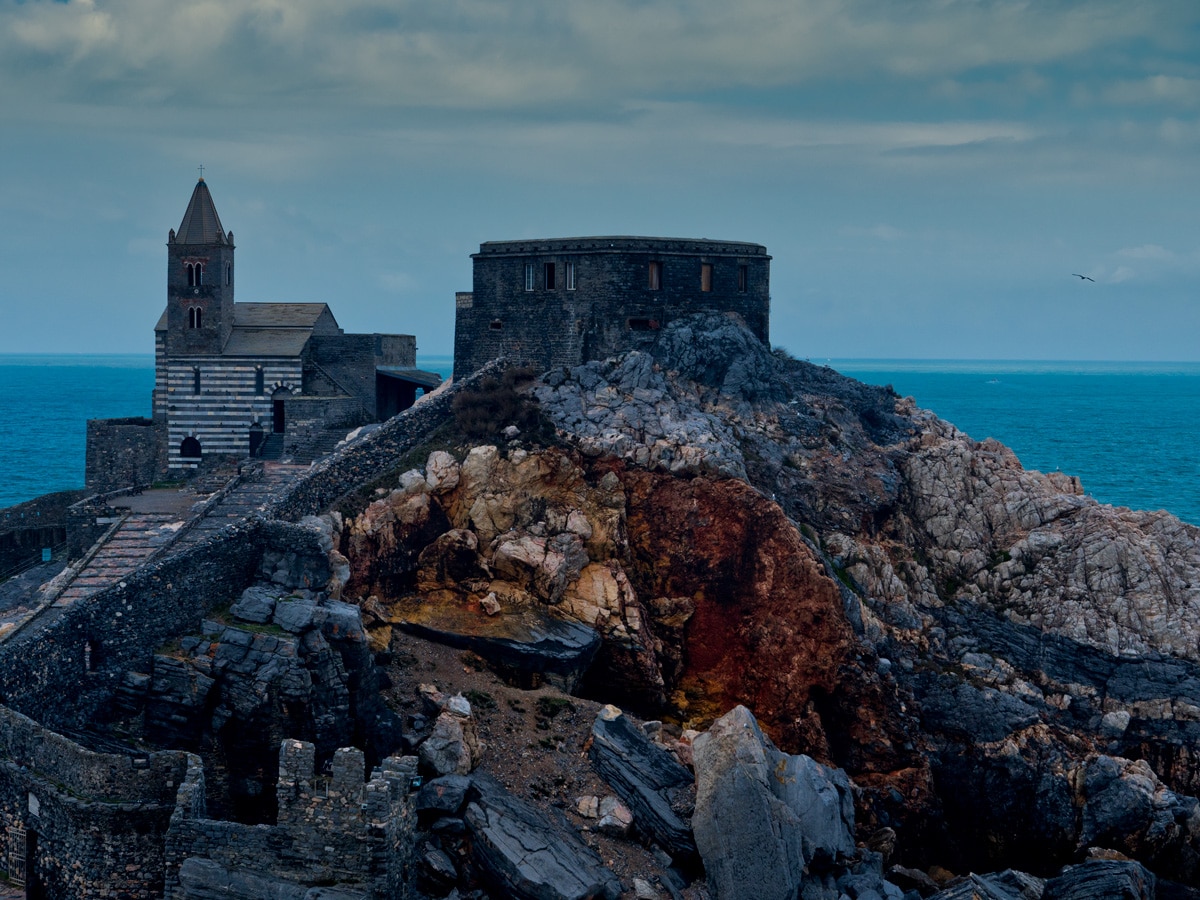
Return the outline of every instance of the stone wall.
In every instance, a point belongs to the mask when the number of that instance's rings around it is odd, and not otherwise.
[[[359,399],[350,397],[321,397],[300,395],[288,397],[284,402],[286,422],[285,453],[290,454],[293,450],[307,446],[322,432],[328,429],[341,428],[346,432],[374,420],[373,416]]]
[[[179,875],[188,860],[202,859],[213,862],[217,871],[255,875],[267,879],[303,885],[336,883],[380,900],[406,897],[413,817],[407,793],[416,761],[388,757],[366,780],[363,753],[351,747],[336,751],[329,777],[315,774],[315,746],[304,741],[284,740],[280,748],[277,788],[278,810],[276,825],[249,825],[205,818],[203,806],[204,787],[182,793],[166,839],[165,896],[171,900],[187,900],[189,894]]]
[[[162,423],[143,417],[131,418],[101,419],[87,420],[85,470],[85,484],[88,489],[97,492],[105,492],[120,488],[154,483],[166,469],[165,447],[166,430]]]
[[[310,474],[294,483],[268,507],[268,514],[284,520],[295,520],[327,510],[341,497],[357,486],[392,471],[403,454],[427,440],[431,433],[451,418],[453,399],[457,392],[474,384],[503,365],[499,362],[485,368],[470,378],[457,381],[437,393],[424,398],[415,406],[390,419],[376,430],[314,465]]]
[[[235,598],[256,577],[269,527],[262,522],[248,521],[227,527],[208,542],[143,566],[116,585],[92,595],[87,602],[44,614],[0,646],[0,700],[49,724],[75,724],[101,714],[126,671],[146,671],[154,651],[174,637],[199,630],[202,618],[212,607]]]
[[[0,510],[0,580],[19,569],[40,561],[43,548],[54,549],[56,559],[65,554],[68,508],[82,497],[83,491],[63,491],[45,495],[28,502]]]
[[[602,359],[652,342],[658,329],[674,319],[700,311],[737,312],[760,341],[769,341],[769,256],[761,245],[737,242],[621,237],[484,243],[474,256],[473,292],[456,294],[455,375],[461,377],[500,356],[535,365],[540,371]],[[659,267],[653,283],[650,276],[651,265]],[[707,266],[708,281],[701,280]]]
[[[150,898],[162,896],[164,839],[176,801],[176,794],[188,775],[188,754],[172,751],[135,755],[95,754],[16,712],[0,706],[0,824],[5,842],[4,865],[12,871],[19,870],[24,855],[27,884],[36,884],[49,898],[78,898],[109,897]]]

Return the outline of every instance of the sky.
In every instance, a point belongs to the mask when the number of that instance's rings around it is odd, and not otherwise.
[[[0,0],[0,352],[151,353],[153,326],[165,303],[166,237],[180,222],[200,168],[237,246],[239,301],[328,301],[344,330],[416,333],[420,354],[452,351],[454,291],[471,290],[471,255],[482,241],[617,233],[762,242],[772,256],[772,342],[807,358],[1200,360],[1200,4],[1190,0],[556,0],[192,0]]]

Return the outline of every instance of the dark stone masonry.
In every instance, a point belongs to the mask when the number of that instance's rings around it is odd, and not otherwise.
[[[499,356],[534,365],[540,371],[598,360],[652,343],[660,329],[677,318],[704,311],[738,314],[758,340],[769,345],[770,257],[762,245],[727,241],[616,236],[483,243],[473,258],[473,291],[456,295],[454,375],[462,378]]]

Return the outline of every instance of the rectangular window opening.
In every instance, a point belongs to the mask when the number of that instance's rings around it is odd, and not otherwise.
[[[742,293],[747,292],[748,288],[748,265],[742,263],[738,268],[738,291]]]
[[[701,263],[701,292],[712,292],[712,264],[706,263]]]
[[[544,290],[554,290],[556,287],[556,265],[552,262],[546,262],[544,265]]]
[[[575,263],[572,261],[565,263],[565,286],[567,290],[576,290],[576,272]]]
[[[525,291],[534,291],[534,267],[533,263],[526,263],[525,268]]]
[[[657,290],[661,289],[662,283],[662,263],[657,261],[653,261],[649,263],[648,274],[648,288],[651,290]]]
[[[634,317],[627,320],[627,325],[630,331],[651,331],[658,330],[660,326],[659,321],[651,318]]]

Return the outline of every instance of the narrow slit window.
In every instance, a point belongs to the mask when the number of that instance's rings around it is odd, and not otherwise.
[[[658,261],[653,261],[649,263],[648,272],[648,288],[651,290],[657,290],[661,289],[662,283],[662,263]]]
[[[748,265],[742,263],[738,268],[738,292],[745,293],[748,289]]]
[[[713,266],[709,263],[701,263],[701,292],[712,292],[712,274]]]
[[[575,263],[572,261],[565,263],[565,286],[567,290],[576,290],[576,272]]]
[[[199,367],[193,367],[193,394],[201,394],[201,371]]]
[[[225,267],[225,285],[228,286],[232,284],[232,267],[230,263],[227,263]]]
[[[544,284],[545,290],[554,290],[556,287],[556,265],[552,262],[546,262],[544,265]]]
[[[525,291],[534,291],[534,267],[533,263],[526,263],[525,268]]]
[[[255,368],[255,393],[262,396],[265,392],[265,374],[262,365]]]

